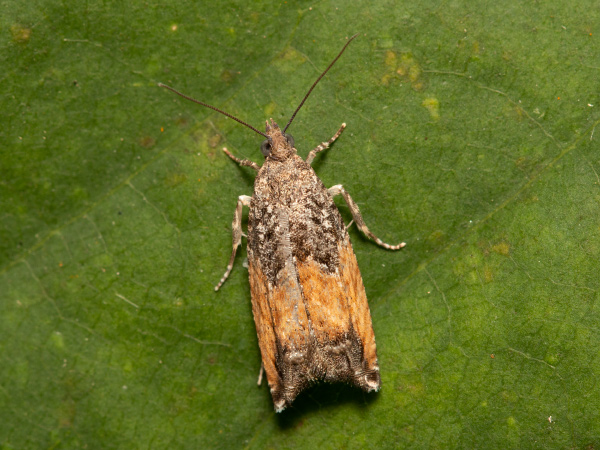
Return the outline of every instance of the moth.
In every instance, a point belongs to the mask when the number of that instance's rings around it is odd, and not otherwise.
[[[381,384],[372,322],[364,286],[347,230],[352,223],[346,226],[333,200],[333,196],[342,195],[352,213],[353,221],[364,234],[386,249],[395,250],[402,248],[406,244],[389,245],[378,238],[368,229],[356,204],[341,184],[327,189],[310,166],[318,153],[330,147],[347,126],[344,122],[333,137],[310,151],[305,161],[298,156],[293,137],[285,132],[314,88],[343,53],[356,34],[345,45],[336,57],[311,87],[283,129],[270,118],[264,133],[226,112],[187,96],[166,85],[160,85],[190,100],[230,117],[264,137],[261,147],[265,160],[262,166],[252,161],[239,159],[224,148],[224,152],[239,165],[251,167],[257,172],[252,196],[239,195],[232,224],[232,253],[225,273],[214,290],[219,290],[231,272],[242,235],[242,208],[250,207],[247,228],[247,254],[253,313],[262,357],[259,386],[264,368],[276,412],[280,412],[290,405],[301,391],[316,381],[345,382],[369,392],[378,390]]]

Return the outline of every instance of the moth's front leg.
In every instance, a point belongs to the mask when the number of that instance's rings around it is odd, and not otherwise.
[[[246,160],[246,159],[243,160],[236,157],[224,147],[222,150],[234,161],[236,162],[242,166],[247,166],[252,168],[257,171],[261,170],[260,169],[260,166],[256,163],[250,160]]]
[[[234,214],[234,218],[232,224],[232,242],[233,250],[225,273],[218,284],[215,288],[215,291],[218,291],[228,277],[232,269],[237,249],[241,245],[242,229],[242,212],[243,206],[250,206],[251,198],[253,197],[242,195],[238,197],[237,207]]]
[[[339,137],[346,127],[346,123],[343,123],[339,129],[333,137],[326,142],[323,142],[318,146],[309,152],[306,162],[310,165],[315,158],[316,154],[326,149]]]
[[[403,242],[397,245],[391,245],[384,242],[371,232],[366,225],[357,205],[351,197],[345,190],[342,185],[336,185],[328,189],[328,191],[333,197],[341,194],[345,200],[352,214],[354,222],[357,224],[361,232],[381,246],[387,249],[396,250],[404,247],[406,244]]]

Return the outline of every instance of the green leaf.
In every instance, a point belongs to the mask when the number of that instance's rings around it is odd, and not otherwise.
[[[596,2],[351,2],[229,2],[213,5],[182,1],[155,3],[8,1],[3,4],[1,165],[0,200],[0,443],[3,448],[593,448],[600,446],[599,357],[600,160],[596,128],[599,123],[600,15]],[[334,147],[318,157],[314,166],[326,185],[342,184],[358,203],[370,229],[388,243],[408,242],[401,252],[384,251],[352,229],[351,235],[371,306],[384,388],[372,396],[343,385],[318,385],[303,393],[289,410],[275,415],[267,387],[255,385],[261,361],[252,316],[244,250],[236,259],[232,275],[218,294],[212,289],[223,274],[231,249],[230,225],[237,196],[252,193],[253,170],[236,166],[219,150],[225,145],[238,156],[261,162],[260,137],[235,122],[156,87],[160,81],[225,110],[259,128],[268,116],[284,123],[318,75],[356,31],[361,34],[313,92],[290,129],[303,157],[345,122],[349,125]],[[348,208],[340,201],[341,213],[350,220]]]

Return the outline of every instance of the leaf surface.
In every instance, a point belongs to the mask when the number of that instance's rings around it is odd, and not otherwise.
[[[93,1],[68,5],[39,0],[32,2],[5,1],[0,22],[4,31],[1,149],[0,296],[0,442],[3,448],[594,448],[600,446],[599,347],[600,159],[595,131],[599,121],[600,13],[594,1],[497,4],[493,2],[351,2],[220,3],[218,7],[183,1],[134,5]],[[318,156],[313,166],[326,185],[342,184],[359,205],[370,230],[389,243],[408,242],[401,252],[383,251],[352,228],[351,236],[369,298],[384,388],[372,396],[342,385],[317,385],[300,396],[289,411],[275,415],[267,388],[254,385],[261,363],[252,316],[244,250],[237,257],[231,277],[217,294],[212,289],[224,272],[231,249],[230,226],[237,195],[252,193],[253,170],[237,167],[220,150],[225,145],[237,156],[261,162],[260,136],[228,119],[157,88],[159,81],[232,113],[258,128],[269,116],[284,124],[314,80],[355,32],[362,33],[313,92],[290,129],[303,156],[347,122],[347,129],[333,148]],[[349,221],[349,209],[339,201],[341,213]]]

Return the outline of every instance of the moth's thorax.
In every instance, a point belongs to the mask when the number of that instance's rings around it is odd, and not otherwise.
[[[295,153],[281,162],[268,157],[256,177],[248,220],[248,254],[268,280],[276,286],[281,274],[286,275],[287,266],[309,260],[314,261],[324,273],[335,273],[339,266],[339,245],[346,245],[348,237],[343,221],[329,193],[310,165]]]
[[[296,154],[296,150],[290,143],[278,125],[270,118],[271,124],[266,120],[266,132],[271,149],[271,152],[267,159],[271,159],[277,161],[283,161]]]

